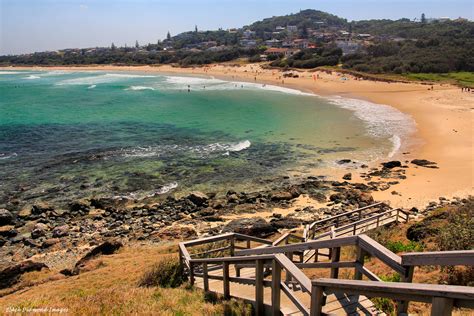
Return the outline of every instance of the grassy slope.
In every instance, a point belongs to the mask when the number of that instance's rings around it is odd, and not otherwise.
[[[437,82],[443,82],[460,85],[460,86],[474,88],[474,72],[453,72],[451,73],[435,74],[429,73],[407,74],[402,76],[410,80],[422,81]]]
[[[20,308],[67,308],[70,314],[81,315],[119,315],[142,314],[165,315],[222,315],[226,313],[241,314],[242,304],[235,301],[228,303],[207,301],[202,290],[190,289],[185,285],[175,289],[154,287],[148,288],[139,288],[137,283],[142,274],[157,261],[177,253],[177,247],[163,247],[140,245],[135,245],[131,247],[126,247],[114,255],[104,256],[94,260],[88,265],[91,270],[72,277],[66,278],[55,272],[37,272],[24,275],[22,282],[27,283],[48,281],[43,283],[0,298],[0,311],[5,311],[7,307]]]

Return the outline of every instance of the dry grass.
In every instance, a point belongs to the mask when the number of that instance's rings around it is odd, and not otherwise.
[[[133,245],[125,248],[115,255],[103,256],[93,261],[101,261],[94,270],[82,273],[74,277],[56,279],[52,278],[51,271],[46,274],[51,281],[28,288],[0,298],[0,314],[4,313],[8,308],[66,308],[71,315],[128,315],[132,314],[167,315],[207,315],[244,314],[248,308],[239,302],[233,301],[228,303],[217,300],[209,301],[201,290],[189,288],[185,284],[177,288],[161,288],[157,287],[141,288],[137,284],[142,275],[159,260],[165,260],[177,251],[177,247],[163,247],[144,245]],[[25,274],[23,281],[37,282],[44,277],[39,273]]]

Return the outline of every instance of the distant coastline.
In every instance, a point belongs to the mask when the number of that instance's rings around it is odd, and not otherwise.
[[[374,199],[391,201],[393,205],[403,207],[422,206],[441,197],[466,196],[474,193],[472,177],[474,171],[473,148],[473,112],[470,105],[474,103],[474,95],[470,93],[463,93],[460,88],[445,84],[434,85],[432,90],[424,84],[357,80],[351,76],[334,72],[320,71],[315,72],[307,71],[295,72],[299,78],[283,78],[283,71],[262,68],[260,64],[249,64],[238,66],[231,64],[216,64],[208,66],[183,68],[168,66],[153,67],[149,66],[100,66],[66,67],[62,66],[52,67],[4,67],[0,69],[5,70],[21,69],[52,70],[128,71],[207,76],[225,80],[270,84],[329,97],[336,96],[366,100],[374,103],[389,105],[412,117],[416,123],[417,130],[409,147],[398,153],[392,158],[403,162],[415,159],[426,159],[438,163],[439,169],[418,167],[410,170],[405,180],[392,188],[398,193],[383,191],[373,192]],[[347,171],[341,169],[339,173],[333,170],[335,180]],[[355,176],[354,181],[361,180]]]

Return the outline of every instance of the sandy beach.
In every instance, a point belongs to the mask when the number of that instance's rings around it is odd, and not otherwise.
[[[419,167],[411,164],[406,173],[407,178],[386,191],[378,191],[373,193],[375,199],[390,201],[391,205],[397,207],[423,207],[428,203],[441,197],[463,197],[474,194],[474,93],[463,92],[457,87],[445,84],[435,84],[432,91],[429,85],[414,83],[392,83],[358,80],[350,76],[344,76],[338,73],[314,72],[304,71],[298,72],[299,78],[281,78],[282,74],[279,70],[263,69],[259,64],[252,64],[237,66],[223,64],[203,67],[189,68],[138,66],[35,67],[18,67],[14,69],[57,70],[127,71],[168,73],[210,76],[226,80],[245,81],[283,86],[324,96],[340,96],[366,100],[374,103],[389,105],[411,116],[416,123],[417,131],[409,139],[403,140],[407,146],[393,156],[390,160],[410,161],[414,159],[425,159],[436,162],[439,169]],[[334,179],[340,179],[345,170],[332,170],[331,175]],[[354,181],[362,181],[357,175],[364,170],[352,170]],[[380,161],[374,161],[372,166],[379,166]],[[13,68],[1,68],[8,71]],[[391,191],[396,191],[395,196]]]

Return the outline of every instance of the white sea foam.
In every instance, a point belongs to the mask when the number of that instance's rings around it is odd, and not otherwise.
[[[125,79],[136,78],[153,78],[157,76],[144,75],[126,74],[115,74],[111,73],[111,74],[107,73],[102,75],[82,77],[78,78],[70,79],[63,80],[55,84],[58,85],[89,85],[105,83],[109,83],[121,81]]]
[[[23,79],[32,80],[39,79],[42,77],[34,75],[29,75],[29,76],[23,78]]]
[[[97,87],[97,85],[93,84],[94,85],[90,85],[87,89],[93,89]]]
[[[0,75],[7,75],[22,74],[26,74],[30,72],[26,72],[12,71],[0,71]]]
[[[237,152],[245,150],[251,146],[251,142],[248,140],[232,143],[214,143],[206,145],[185,146],[175,145],[150,146],[146,147],[139,147],[128,149],[121,149],[117,154],[129,158],[140,158],[161,157],[159,156],[179,153],[190,153],[198,156],[204,158],[212,154],[229,154],[229,152]]]
[[[285,93],[288,94],[301,95],[314,96],[314,94],[308,93],[293,89],[272,85],[259,84],[255,83],[226,81],[213,78],[187,77],[172,76],[167,76],[165,79],[166,85],[159,88],[174,90],[181,89],[179,90],[190,88],[193,90],[241,90],[242,88],[246,90],[262,90]]]
[[[392,157],[399,151],[402,146],[402,140],[404,140],[416,130],[416,123],[410,115],[405,114],[390,106],[381,104],[376,104],[366,101],[355,99],[336,97],[327,98],[328,100],[339,107],[353,111],[355,116],[361,120],[366,124],[368,133],[371,136],[377,138],[388,138],[392,143],[392,148],[388,156]]]
[[[131,86],[128,88],[124,90],[128,90],[135,91],[150,90],[156,90],[152,87],[144,86]]]
[[[149,197],[154,197],[152,196],[158,195],[165,194],[174,189],[178,187],[178,183],[176,182],[171,182],[171,183],[164,185],[156,191],[155,192],[154,194],[149,195]]]
[[[0,153],[0,160],[4,160],[12,158],[17,157],[17,153],[8,154]]]

